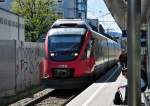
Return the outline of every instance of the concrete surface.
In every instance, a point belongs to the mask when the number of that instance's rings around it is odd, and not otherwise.
[[[118,87],[122,85],[126,85],[127,81],[121,73],[120,75],[120,67],[116,67],[118,68],[114,68],[111,70],[106,74],[90,86],[79,95],[66,105],[69,106],[114,106],[113,101],[113,100],[115,93],[116,92]],[[124,96],[124,91],[126,91],[122,89],[121,91],[122,93],[123,98]]]

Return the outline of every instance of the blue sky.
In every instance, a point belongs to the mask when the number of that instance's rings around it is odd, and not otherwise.
[[[110,31],[121,32],[121,31],[120,29],[111,15],[105,4],[103,0],[88,0],[88,4],[87,9],[88,7],[87,12],[88,10],[87,15],[87,17],[90,18],[98,18],[103,27],[104,27],[105,31]]]

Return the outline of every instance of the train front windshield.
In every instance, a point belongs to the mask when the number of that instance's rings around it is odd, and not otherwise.
[[[56,29],[51,29],[50,33],[49,31],[48,44],[48,48],[50,55],[51,59],[58,61],[67,61],[75,59],[77,57],[80,50],[82,38],[83,38],[83,34],[84,36],[86,31],[84,28],[54,28]]]

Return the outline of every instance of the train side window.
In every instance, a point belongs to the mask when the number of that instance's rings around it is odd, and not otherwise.
[[[91,55],[92,43],[91,39],[88,43],[86,48],[82,57],[82,59],[89,58]]]
[[[87,58],[87,47],[84,51],[83,55],[81,57],[82,61],[83,60]]]
[[[91,49],[93,44],[93,40],[90,40],[89,43],[89,48]]]
[[[89,46],[91,46],[89,41],[87,48],[87,58],[89,58],[91,53],[91,47]]]
[[[94,56],[94,39],[92,39],[89,41],[89,45],[88,48],[90,52],[89,51],[90,55],[89,53],[88,57]]]
[[[92,45],[91,52],[91,56],[96,56],[96,48],[97,50],[96,45],[96,40],[95,39],[91,39],[92,41]]]
[[[93,47],[94,41],[91,39],[88,43],[83,55],[82,55],[81,59],[85,59],[90,57],[93,56],[94,56]]]

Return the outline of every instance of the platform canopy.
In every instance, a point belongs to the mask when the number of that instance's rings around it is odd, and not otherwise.
[[[127,28],[127,0],[104,0],[106,4],[106,5],[114,18],[117,23],[121,29],[122,30],[126,30]],[[141,29],[146,30],[146,25],[148,14],[150,14],[150,0],[141,0],[141,15],[142,25]]]

